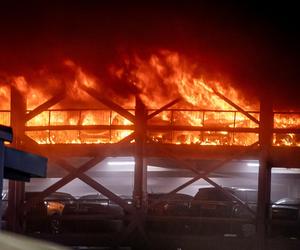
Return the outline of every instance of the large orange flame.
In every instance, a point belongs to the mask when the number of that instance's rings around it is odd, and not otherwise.
[[[159,142],[177,144],[224,145],[249,145],[257,141],[258,137],[257,133],[233,132],[229,129],[257,128],[258,124],[247,117],[235,107],[215,93],[220,93],[244,110],[248,110],[252,116],[259,120],[257,101],[253,99],[251,104],[244,98],[242,94],[228,84],[209,79],[199,70],[197,65],[178,53],[165,50],[163,50],[144,59],[136,55],[130,60],[126,60],[123,67],[111,67],[110,72],[113,77],[134,86],[150,113],[180,96],[182,100],[170,109],[162,112],[148,121],[149,126],[154,125],[169,126],[169,130],[148,132],[148,138],[153,142]],[[130,121],[102,105],[98,107],[78,108],[76,101],[67,107],[63,100],[49,109],[42,112],[27,122],[26,126],[30,128],[39,127],[39,129],[30,129],[25,133],[40,144],[71,143],[115,143],[130,134],[132,130],[125,128],[110,128],[116,125],[133,125]],[[82,86],[100,91],[110,87],[99,79],[87,73],[80,67],[71,61],[67,59],[64,63],[68,69],[74,73],[74,78],[68,81],[54,80],[56,84],[61,82],[67,93],[66,98],[91,103],[91,96],[83,90]],[[21,92],[26,98],[28,112],[34,109],[53,96],[43,88],[43,84],[49,82],[50,77],[46,75],[44,81],[37,88],[32,86],[25,76],[17,76],[12,78],[11,84]],[[0,124],[9,125],[10,115],[10,88],[6,85],[0,84]],[[274,128],[291,128],[300,126],[300,115],[281,114],[274,117]],[[293,145],[300,146],[297,134],[274,135],[274,145]],[[128,106],[134,107],[134,95],[127,100]],[[104,96],[118,103],[120,99],[116,96]],[[100,129],[94,129],[93,125],[105,126]],[[133,115],[135,110],[129,110]]]

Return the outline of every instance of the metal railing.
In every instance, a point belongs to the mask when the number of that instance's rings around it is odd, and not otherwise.
[[[158,114],[149,120],[147,126],[148,134],[148,138],[153,142],[176,144],[224,145],[250,145],[258,139],[258,135],[259,125],[240,112],[235,110],[185,109],[169,109]],[[107,109],[50,109],[42,112],[27,122],[25,128],[26,134],[38,142],[46,144],[57,143],[67,144],[72,143],[114,143],[130,134],[134,129],[134,124],[114,111]],[[274,112],[274,129],[273,144],[276,146],[300,146],[300,112]],[[0,110],[0,124],[10,125],[10,110]],[[249,114],[259,120],[259,111],[248,111]],[[127,109],[130,113],[134,114],[134,109]],[[155,111],[154,109],[148,109],[149,114]]]
[[[246,145],[251,144],[257,140],[258,125],[238,111],[230,110],[199,110],[177,109],[170,109],[162,112],[148,121],[148,136],[152,142],[168,143],[173,144],[194,144],[217,145]],[[134,129],[134,124],[124,118],[112,110],[102,109],[74,109],[54,110],[46,110],[26,123],[26,129],[27,133],[36,140],[42,138],[41,143],[114,143],[131,133]],[[259,113],[254,111],[250,114],[258,118]],[[129,109],[128,111],[134,114],[134,109]],[[156,110],[148,110],[149,114]]]

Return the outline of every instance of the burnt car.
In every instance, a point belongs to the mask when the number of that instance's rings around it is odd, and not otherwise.
[[[61,229],[61,217],[65,209],[76,202],[76,199],[70,194],[62,192],[55,192],[41,200],[35,200],[30,206],[25,213],[24,218],[23,225],[25,232],[50,232],[54,234],[59,233]],[[26,202],[35,196],[39,194],[38,192],[26,192],[25,195],[25,202]]]
[[[62,230],[65,232],[76,232],[80,233],[95,232],[106,232],[119,231],[122,226],[123,209],[119,206],[113,203],[108,199],[100,194],[89,194],[82,196],[78,199],[72,204],[66,207],[63,211],[61,219],[62,219]]]
[[[227,195],[222,191],[212,187],[208,187],[206,188],[200,188],[191,202],[190,211],[191,216],[197,217],[201,217],[200,219],[190,223],[191,230],[197,233],[208,234],[218,234],[240,236],[250,236],[255,234],[255,225],[251,222],[255,214],[256,206],[256,198],[257,194],[256,190],[249,189],[229,188],[225,187],[224,190],[231,195]],[[252,212],[238,202],[231,196],[233,196],[244,202],[252,211]]]
[[[278,236],[293,237],[300,238],[300,198],[282,198],[274,203],[272,206],[271,211],[272,223],[271,232],[273,236]]]

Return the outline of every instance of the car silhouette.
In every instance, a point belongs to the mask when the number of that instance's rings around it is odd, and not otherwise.
[[[243,236],[247,237],[255,234],[255,226],[253,222],[251,222],[255,214],[256,208],[256,203],[257,191],[253,189],[248,189],[225,187],[223,188],[227,195],[220,190],[213,187],[209,187],[205,188],[200,188],[191,202],[190,207],[190,216],[199,217],[199,220],[195,220],[195,222],[190,223],[191,230],[198,234],[219,234],[235,236]],[[235,197],[241,201],[251,209],[249,210],[233,197]]]
[[[23,226],[25,231],[30,233],[31,232],[49,232],[55,234],[60,233],[61,229],[61,220],[63,212],[69,206],[75,203],[77,199],[70,194],[62,192],[55,192],[41,200],[36,200],[30,205],[29,209],[25,212],[24,217]],[[25,202],[30,199],[39,194],[38,192],[25,192]]]
[[[298,238],[300,237],[300,198],[282,198],[275,202],[272,206],[271,211],[272,223],[271,232],[273,236],[295,237]]]
[[[76,201],[65,208],[62,214],[62,230],[65,232],[87,233],[94,232],[107,232],[118,231],[122,228],[123,224],[122,220],[124,215],[123,209],[119,206],[100,194],[96,193],[94,194],[88,194],[80,197]]]

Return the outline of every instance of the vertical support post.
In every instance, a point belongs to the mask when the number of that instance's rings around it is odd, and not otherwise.
[[[0,231],[2,227],[2,212],[3,214],[2,207],[2,196],[3,186],[4,170],[4,158],[5,152],[4,141],[0,139],[0,190],[1,194],[0,207]]]
[[[17,181],[10,180],[9,183],[8,206],[7,221],[7,228],[12,231],[17,232],[21,232],[21,227],[22,211],[20,210],[24,202],[25,190],[25,183]],[[22,140],[25,133],[25,125],[26,105],[26,101],[23,95],[19,90],[14,87],[11,87],[11,125],[14,131],[14,141],[12,145],[15,148],[22,148]]]
[[[134,203],[136,208],[144,210],[147,202],[147,167],[144,160],[144,147],[146,136],[147,112],[146,107],[138,96],[136,96],[135,119],[135,140],[136,144],[135,159],[134,182],[134,188],[133,193]]]
[[[4,141],[12,142],[13,138],[13,132],[11,128],[9,127],[0,125],[0,191],[1,195],[0,206],[0,231],[2,227],[2,200],[3,182],[4,176],[5,158],[5,148]]]
[[[260,126],[259,133],[260,152],[258,182],[258,189],[257,212],[257,226],[258,248],[256,249],[262,250],[267,249],[267,242],[268,222],[270,207],[269,209],[270,203],[271,181],[271,172],[270,155],[269,153],[272,146],[273,126],[273,111],[272,102],[268,98],[264,98],[261,102],[260,107]]]

